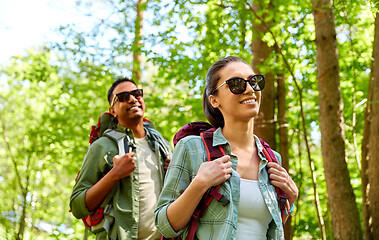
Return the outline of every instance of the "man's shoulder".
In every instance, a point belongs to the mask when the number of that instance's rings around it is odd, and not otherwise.
[[[103,135],[95,141],[88,147],[91,148],[114,148],[114,146],[117,146],[116,141],[110,137],[105,135]]]
[[[148,127],[145,126],[145,128],[150,136],[151,136],[152,140],[157,141],[163,141],[163,139],[164,139],[162,135],[158,130],[154,128]]]
[[[146,128],[151,134],[155,135],[162,136],[161,134],[157,129],[149,127],[146,127]]]

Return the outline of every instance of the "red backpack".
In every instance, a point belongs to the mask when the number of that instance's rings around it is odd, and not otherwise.
[[[200,122],[195,122],[189,123],[182,127],[175,135],[173,139],[174,147],[179,140],[186,136],[193,135],[200,135],[205,147],[207,154],[207,161],[211,161],[216,159],[225,155],[224,151],[222,147],[223,146],[213,147],[213,134],[216,129],[212,127],[209,123],[198,121]],[[191,217],[189,229],[186,240],[190,240],[194,239],[198,223],[200,217],[202,217],[213,198],[222,203],[224,207],[229,204],[229,200],[224,196],[218,192],[220,185],[218,185],[207,190],[207,191],[202,198]],[[282,221],[283,217],[287,196],[280,188],[275,187],[278,202],[281,213]],[[266,158],[270,162],[274,162],[279,164],[274,154],[270,148],[268,144],[261,139],[259,139],[263,147],[263,152]]]

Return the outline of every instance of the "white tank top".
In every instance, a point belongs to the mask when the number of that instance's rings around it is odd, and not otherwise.
[[[268,228],[269,223],[272,221],[272,217],[266,205],[258,185],[258,180],[249,180],[241,178],[240,185],[240,200],[238,210],[238,220],[236,236],[236,240],[265,240],[267,239],[266,235]]]

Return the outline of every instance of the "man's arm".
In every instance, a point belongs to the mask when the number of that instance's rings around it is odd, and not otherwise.
[[[128,176],[136,169],[136,165],[133,157],[136,153],[132,152],[128,153],[121,157],[117,155],[113,158],[113,168],[99,181],[89,189],[86,193],[85,198],[86,206],[89,211],[93,211],[98,208],[106,197],[110,192],[115,184],[121,179]]]
[[[118,150],[117,146],[113,141],[108,138],[101,138],[91,145],[87,152],[77,180],[73,189],[70,199],[70,208],[74,216],[79,219],[92,213],[92,211],[98,208],[115,185],[118,179],[124,175],[129,175],[135,170],[134,158],[133,160],[134,153],[127,154],[129,156],[119,157],[117,156]],[[128,162],[132,164],[128,167]]]

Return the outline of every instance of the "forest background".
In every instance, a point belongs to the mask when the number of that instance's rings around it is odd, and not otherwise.
[[[12,57],[0,69],[0,239],[83,239],[84,225],[69,213],[69,197],[77,174],[88,146],[88,137],[91,126],[96,123],[100,114],[108,110],[106,93],[113,81],[119,76],[132,77],[144,90],[147,107],[146,117],[154,122],[157,129],[170,141],[177,130],[187,122],[204,120],[201,101],[206,72],[212,63],[225,56],[236,55],[252,64],[255,72],[266,75],[266,87],[263,93],[263,106],[255,124],[256,133],[282,154],[283,162],[300,190],[295,211],[285,226],[286,239],[379,239],[379,114],[379,60],[379,14],[378,0],[307,0],[303,1],[265,0],[248,1],[230,0],[191,1],[149,0],[128,1],[118,0],[82,0],[77,2],[77,9],[92,20],[91,27],[82,28],[80,23],[65,25],[57,29],[61,37],[59,41],[47,42],[39,48],[30,49],[27,54]]]

